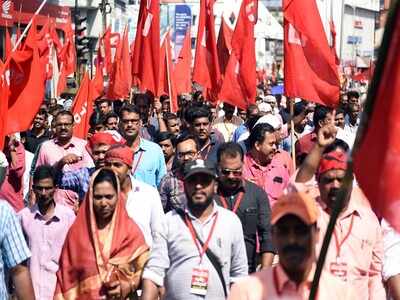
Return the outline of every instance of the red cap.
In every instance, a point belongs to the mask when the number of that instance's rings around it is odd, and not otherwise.
[[[126,141],[117,131],[113,130],[109,130],[111,131],[98,132],[93,135],[88,141],[86,147],[89,152],[96,145],[100,144],[111,145],[115,145],[119,144],[124,145],[126,144]]]
[[[121,161],[130,167],[132,167],[134,157],[134,153],[132,149],[129,147],[125,145],[119,145],[117,146],[111,147],[106,153],[105,158],[106,162],[109,159],[117,159]]]

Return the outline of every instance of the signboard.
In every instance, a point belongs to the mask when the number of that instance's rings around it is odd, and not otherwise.
[[[179,53],[181,48],[182,48],[187,29],[190,28],[191,24],[192,17],[191,10],[190,6],[183,4],[177,4],[179,5],[175,5],[175,11],[174,30],[174,34],[173,38],[175,46],[175,58]]]
[[[282,8],[282,0],[267,0],[263,1],[266,7],[269,8],[277,9],[278,8]]]
[[[12,27],[14,23],[18,23],[27,24],[31,19],[33,15],[42,2],[41,0],[32,0],[28,1],[24,0],[0,0],[0,25]],[[36,24],[42,26],[47,22],[49,18],[55,22],[57,28],[62,29],[67,22],[71,16],[69,7],[50,4],[45,4],[36,19]]]
[[[363,29],[363,24],[361,20],[355,20],[354,23],[354,28],[361,29]]]
[[[362,42],[362,37],[360,36],[348,36],[347,41],[348,44],[361,44]]]
[[[13,14],[14,16],[14,3],[10,0],[4,0],[2,1],[0,0],[0,25],[3,26],[12,26],[12,25],[14,21]]]

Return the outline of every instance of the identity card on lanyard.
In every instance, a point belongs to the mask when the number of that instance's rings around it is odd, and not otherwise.
[[[349,230],[340,243],[335,229],[334,233],[334,237],[337,253],[335,262],[331,262],[329,267],[331,274],[332,274],[340,279],[344,281],[347,281],[348,269],[348,265],[341,255],[341,248],[346,240],[348,239],[351,233],[353,225],[354,219],[354,215],[352,215],[351,221],[350,223]]]
[[[204,255],[208,248],[208,246],[215,228],[218,216],[218,212],[214,215],[214,220],[212,225],[208,236],[205,242],[202,247],[196,236],[197,236],[194,228],[192,223],[187,214],[185,214],[185,221],[188,228],[191,234],[192,239],[196,246],[199,253],[200,260],[198,267],[193,268],[192,272],[191,285],[190,293],[197,295],[205,296],[207,294],[209,275],[209,271],[204,265],[202,260]]]

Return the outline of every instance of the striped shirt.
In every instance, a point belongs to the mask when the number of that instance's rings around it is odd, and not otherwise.
[[[19,220],[17,216],[9,204],[5,200],[0,200],[0,299],[8,299],[8,295],[5,282],[4,268],[10,269],[25,261],[31,256],[30,251],[24,238]]]

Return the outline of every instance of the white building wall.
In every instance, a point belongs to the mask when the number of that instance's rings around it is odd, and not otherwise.
[[[342,52],[342,59],[345,61],[355,61],[356,56],[367,57],[373,57],[374,52],[375,34],[375,20],[377,11],[369,10],[352,6],[346,5],[343,21],[343,32],[342,41],[343,45]]]

